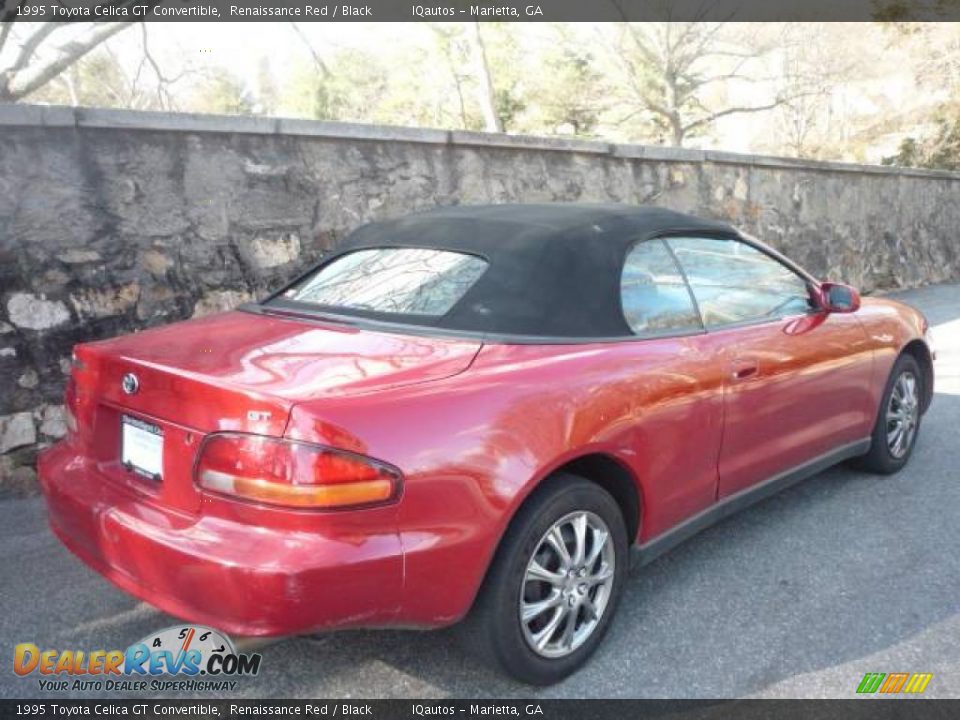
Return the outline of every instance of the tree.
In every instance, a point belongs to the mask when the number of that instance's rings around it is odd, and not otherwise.
[[[241,79],[228,69],[221,67],[215,67],[206,72],[203,81],[194,88],[194,95],[191,99],[191,110],[207,113],[234,114],[248,115],[253,113],[254,105],[254,100]]]
[[[901,143],[896,155],[883,159],[883,164],[910,167],[950,170],[960,170],[960,102],[953,102],[942,108],[935,119],[937,128],[929,137],[918,139],[914,137],[905,138]]]
[[[555,27],[554,41],[538,61],[545,71],[536,75],[534,87],[529,105],[539,111],[539,131],[543,132],[579,135],[593,135],[602,116],[609,108],[609,90],[597,65],[596,57],[590,49],[592,45],[577,41],[566,26]]]
[[[7,51],[11,59],[0,67],[0,102],[16,102],[26,98],[55,80],[67,69],[73,66],[91,51],[113,36],[131,26],[133,22],[107,23],[72,23],[48,22],[33,24],[13,23],[18,8],[12,8],[2,15],[0,26],[0,57]],[[119,0],[113,4],[119,8],[139,4],[137,0]],[[152,0],[146,3],[151,6],[159,3]],[[22,0],[20,6],[24,5],[27,0]]]
[[[465,85],[469,76],[461,71],[461,66],[463,51],[460,29],[454,24],[440,23],[431,23],[430,27],[433,31],[437,47],[449,72],[457,100],[457,113],[462,129],[469,129],[470,124]]]
[[[479,22],[467,23],[468,37],[470,41],[478,84],[477,97],[484,120],[486,132],[503,132],[504,128],[502,120],[498,112],[498,102],[487,56],[486,47],[480,29]],[[511,112],[515,110],[504,103],[501,107]]]
[[[690,135],[704,132],[712,123],[725,116],[771,110],[787,102],[788,96],[778,93],[769,98],[769,87],[778,79],[761,71],[759,62],[772,46],[756,47],[726,39],[723,34],[724,23],[689,22],[685,23],[662,22],[658,23],[621,23],[617,32],[612,54],[620,71],[620,85],[625,91],[621,99],[629,110],[619,123],[638,119],[649,124],[672,145],[681,146]],[[768,99],[754,103],[743,103],[727,100],[731,83],[750,83],[760,89],[766,83]]]
[[[458,116],[460,126],[465,129],[504,132],[511,130],[518,117],[527,107],[519,87],[519,73],[515,66],[511,67],[515,60],[516,50],[514,39],[507,29],[505,23],[485,23],[482,35],[478,23],[434,23],[430,25],[434,35],[436,50],[440,55],[448,72],[456,104],[450,115]],[[449,105],[449,98],[443,103],[443,96],[448,94],[444,88],[425,88],[437,95],[443,105]],[[430,63],[430,57],[420,60]]]

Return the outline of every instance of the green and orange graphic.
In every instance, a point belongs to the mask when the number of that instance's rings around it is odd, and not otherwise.
[[[871,694],[875,693],[892,694],[904,693],[917,694],[923,693],[933,676],[933,673],[866,673],[856,691],[860,694]]]

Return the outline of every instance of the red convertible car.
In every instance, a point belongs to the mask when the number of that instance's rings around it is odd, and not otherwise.
[[[895,473],[907,462],[932,395],[932,357],[923,315],[892,300],[860,299],[852,287],[819,281],[785,257],[728,226],[657,208],[558,204],[444,208],[362,227],[317,266],[270,298],[235,311],[76,347],[66,395],[70,435],[40,457],[40,475],[53,531],[77,556],[122,588],[174,615],[242,635],[284,635],[347,626],[439,627],[459,622],[471,648],[517,679],[538,685],[557,681],[580,666],[596,648],[613,619],[631,558],[645,563],[700,529],[836,462],[853,459],[874,473]]]

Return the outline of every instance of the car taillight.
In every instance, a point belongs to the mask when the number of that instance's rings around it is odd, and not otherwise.
[[[399,471],[375,460],[359,455],[326,447],[269,437],[235,433],[220,433],[209,436],[203,443],[195,471],[196,482],[203,489],[258,503],[304,509],[332,509],[382,504],[398,499],[401,487],[401,476]]]

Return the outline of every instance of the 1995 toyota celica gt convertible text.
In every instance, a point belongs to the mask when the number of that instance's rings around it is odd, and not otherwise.
[[[527,683],[550,684],[573,672],[595,650],[613,619],[632,557],[644,563],[713,522],[833,464],[850,458],[875,473],[894,473],[907,463],[932,394],[933,372],[926,320],[919,312],[891,300],[861,299],[851,287],[819,281],[773,250],[727,226],[657,208],[595,205],[505,205],[440,209],[363,227],[313,269],[270,298],[236,311],[76,347],[66,394],[70,435],[40,457],[40,475],[53,530],[74,553],[117,585],[173,615],[242,635],[282,635],[348,626],[440,627],[460,622],[468,646],[507,673]]]

